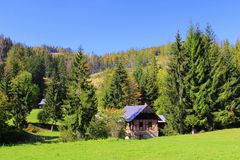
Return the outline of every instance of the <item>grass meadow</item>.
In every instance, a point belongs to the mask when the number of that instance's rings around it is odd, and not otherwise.
[[[155,138],[146,140],[118,140],[114,139],[81,141],[64,143],[62,142],[23,144],[11,146],[4,146],[0,147],[0,159],[11,160],[45,160],[49,159],[60,160],[128,160],[166,160],[185,160],[189,159],[193,160],[197,159],[214,160],[224,159],[233,160],[240,159],[240,129],[230,129],[228,130],[224,130],[193,135],[172,136]]]
[[[146,140],[119,140],[115,139],[97,140],[70,142],[64,143],[58,141],[59,133],[58,131],[52,132],[46,129],[40,129],[38,133],[30,133],[37,136],[46,137],[46,140],[39,142],[22,144],[0,146],[0,160],[46,160],[50,159],[59,160],[177,160],[189,160],[187,159],[196,160],[200,159],[209,160],[215,160],[224,159],[233,160],[240,159],[240,129],[229,129],[191,135],[181,135],[155,138]],[[36,118],[37,114],[40,110],[33,110],[27,119],[32,123],[38,123]]]

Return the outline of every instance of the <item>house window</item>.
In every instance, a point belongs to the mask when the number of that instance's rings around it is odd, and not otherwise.
[[[148,123],[148,128],[151,129],[152,129],[152,122],[150,120]]]
[[[139,130],[142,130],[143,128],[143,122],[139,122]]]

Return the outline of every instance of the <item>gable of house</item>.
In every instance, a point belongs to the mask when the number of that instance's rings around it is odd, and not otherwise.
[[[135,119],[157,119],[158,121],[159,117],[152,109],[150,109],[152,108],[146,105],[138,105],[136,106],[126,106],[124,109],[125,112],[123,117],[129,122]]]
[[[126,122],[126,137],[131,138],[139,138],[137,139],[154,137],[158,136],[158,121],[161,120],[159,116],[154,112],[152,108],[146,105],[140,105],[136,106],[127,106],[124,108],[125,112],[123,117],[125,118]]]

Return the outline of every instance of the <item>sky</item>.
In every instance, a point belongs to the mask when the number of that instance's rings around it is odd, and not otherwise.
[[[85,52],[99,54],[122,51],[132,48],[138,49],[161,45],[174,41],[177,30],[179,30],[183,38],[186,36],[190,24],[199,24],[200,28],[204,29],[207,23],[211,25],[219,41],[227,39],[234,44],[240,36],[240,11],[239,13],[240,4],[240,0],[38,0],[0,0],[0,34],[10,38],[16,42],[20,42],[30,46],[49,45],[75,49],[76,50],[81,46],[84,48]]]

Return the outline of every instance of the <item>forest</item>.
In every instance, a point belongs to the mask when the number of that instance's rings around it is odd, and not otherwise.
[[[121,136],[122,130],[119,120],[121,116],[123,107],[127,105],[137,105],[146,103],[154,109],[157,113],[165,116],[168,122],[162,131],[163,135],[185,134],[199,132],[210,131],[227,128],[239,127],[240,121],[240,42],[231,45],[227,40],[219,42],[209,24],[203,31],[197,26],[191,25],[184,40],[177,31],[175,41],[165,45],[142,49],[131,49],[114,53],[107,53],[103,55],[85,53],[82,47],[77,52],[67,48],[48,46],[36,46],[32,47],[19,43],[15,43],[9,38],[0,35],[0,141],[4,142],[9,136],[9,132],[24,132],[28,126],[27,117],[33,109],[39,108],[38,104],[42,99],[46,99],[46,104],[38,115],[39,121],[44,124],[51,123],[51,130],[57,129],[53,127],[58,125],[63,141],[83,139],[92,139]],[[119,128],[112,129],[117,124]],[[96,115],[103,117],[98,119]]]

